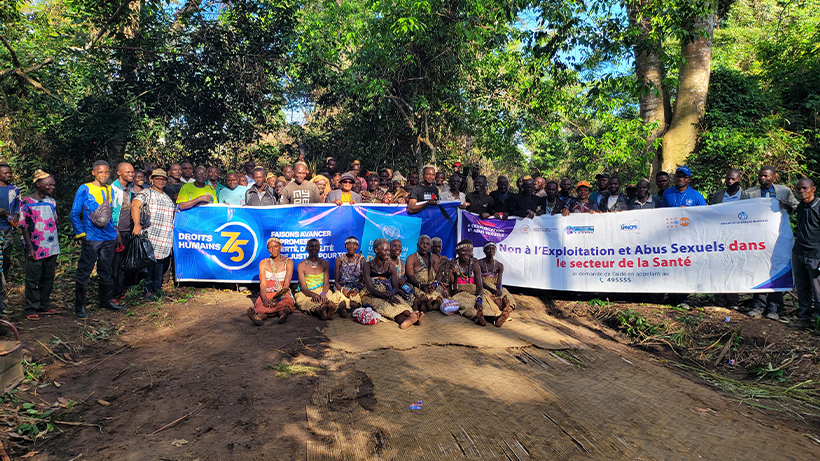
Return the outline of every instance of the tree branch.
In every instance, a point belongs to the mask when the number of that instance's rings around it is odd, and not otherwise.
[[[10,44],[6,39],[6,38],[0,35],[0,40],[10,53],[12,58],[13,68],[20,69],[21,65],[17,55],[15,51]]]

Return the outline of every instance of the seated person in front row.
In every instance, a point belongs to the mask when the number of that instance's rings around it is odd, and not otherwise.
[[[504,265],[494,259],[497,250],[495,242],[486,242],[483,247],[485,257],[478,261],[481,268],[483,287],[486,291],[490,292],[495,303],[499,306],[502,311],[510,310],[514,310],[516,306],[516,302],[507,289],[502,287],[502,278],[504,270]]]
[[[420,325],[424,316],[424,312],[414,312],[408,301],[411,296],[399,288],[396,268],[390,261],[390,244],[385,238],[379,238],[374,241],[373,248],[376,255],[374,259],[365,263],[363,270],[366,290],[362,294],[362,303],[371,305],[374,310],[386,318],[396,321],[403,330],[414,324]]]
[[[300,290],[295,295],[296,305],[301,311],[318,316],[322,320],[331,320],[337,306],[327,297],[330,290],[329,279],[329,262],[318,257],[321,245],[317,239],[310,239],[307,243],[308,258],[298,264],[297,269]]]
[[[398,283],[400,288],[406,284],[406,275],[404,262],[400,256],[403,250],[402,241],[395,239],[390,242],[390,262],[396,267]]]
[[[413,288],[414,299],[413,304],[413,310],[422,312],[434,310],[438,310],[443,300],[442,290],[438,289],[437,274],[439,270],[439,257],[431,253],[431,239],[426,235],[421,235],[417,243],[417,252],[407,257],[406,270],[407,281]]]
[[[293,270],[293,261],[280,253],[282,244],[278,238],[274,237],[267,240],[267,246],[270,256],[259,263],[260,294],[253,307],[248,308],[247,315],[257,326],[261,326],[263,321],[269,317],[280,316],[278,324],[284,324],[289,316],[294,310],[294,299],[289,288]]]
[[[347,318],[347,309],[354,310],[362,305],[361,293],[364,287],[363,282],[363,266],[366,258],[360,253],[356,253],[360,245],[358,240],[355,236],[351,236],[346,239],[345,244],[346,254],[337,257],[335,264],[335,289],[330,298],[333,302],[338,304],[338,311],[341,318]]]
[[[481,277],[481,269],[478,262],[473,256],[473,243],[467,239],[460,241],[456,248],[457,257],[450,266],[449,273],[445,276],[450,280],[449,287],[449,298],[459,302],[459,314],[474,321],[482,326],[486,326],[485,313],[498,328],[510,317],[508,309],[502,312],[490,297],[484,298],[483,284]]]
[[[435,237],[431,239],[431,250],[432,254],[437,255],[442,263],[450,259],[445,256],[441,255],[443,244],[443,240],[439,237]]]

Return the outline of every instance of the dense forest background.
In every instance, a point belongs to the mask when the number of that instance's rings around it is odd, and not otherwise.
[[[307,162],[317,164],[333,154],[345,165],[359,158],[365,170],[391,164],[404,172],[429,162],[446,167],[456,160],[480,166],[484,172],[518,175],[536,168],[550,178],[586,179],[601,171],[621,174],[626,182],[683,164],[690,165],[702,193],[717,189],[727,167],[739,167],[750,186],[761,163],[775,164],[787,183],[818,170],[818,111],[820,107],[820,0],[631,0],[624,2],[552,0],[536,1],[440,0],[240,0],[234,1],[112,0],[0,0],[0,157],[12,164],[20,182],[39,167],[56,175],[60,190],[71,190],[84,180],[93,160],[170,163],[184,159],[235,169],[249,157],[273,169],[295,160],[298,145],[307,146]]]

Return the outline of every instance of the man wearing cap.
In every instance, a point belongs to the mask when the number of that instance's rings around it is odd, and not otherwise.
[[[504,213],[504,207],[513,194],[509,190],[509,180],[507,176],[502,175],[498,177],[496,185],[497,189],[493,191],[489,194],[493,201],[493,206],[492,211],[495,215],[496,218],[501,218]]]
[[[194,172],[193,181],[185,184],[181,188],[176,201],[180,211],[187,210],[202,204],[217,203],[217,196],[216,191],[211,185],[207,183],[207,169],[203,166],[198,166]]]
[[[740,187],[741,183],[741,172],[737,169],[733,168],[728,170],[725,176],[724,181],[726,187],[714,192],[710,197],[709,203],[712,205],[748,199],[748,194]]]
[[[252,186],[247,189],[244,200],[246,206],[256,207],[261,206],[270,206],[279,205],[281,201],[280,195],[276,193],[275,189],[269,185],[266,180],[266,176],[264,168],[258,167],[253,171],[254,181]]]
[[[336,205],[349,204],[357,204],[362,203],[362,199],[360,195],[352,190],[355,183],[356,179],[351,173],[344,173],[341,178],[340,183],[340,189],[332,190],[329,192],[325,200],[325,203],[335,203]]]
[[[307,165],[303,162],[297,162],[294,167],[294,174],[293,181],[286,185],[282,192],[281,204],[299,204],[322,203],[319,190],[315,183],[306,180],[308,170]]]
[[[112,265],[112,275],[114,283],[113,298],[119,300],[124,299],[126,287],[125,279],[126,275],[123,269],[123,258],[127,253],[130,243],[131,219],[130,215],[131,201],[133,197],[133,188],[134,168],[130,163],[122,162],[117,166],[117,178],[112,184],[112,221],[117,230],[117,240],[118,244],[114,254]]]
[[[508,216],[515,216],[532,219],[537,215],[545,214],[545,199],[534,195],[535,188],[533,179],[529,176],[525,176],[521,188],[521,193],[513,195],[507,203],[505,213],[502,219],[506,219]]]
[[[21,200],[20,210],[21,214],[20,228],[22,229],[25,247],[26,270],[25,283],[25,309],[28,320],[36,320],[40,314],[58,312],[50,307],[51,296],[56,268],[57,256],[60,252],[57,225],[56,202],[51,196],[55,188],[55,179],[41,170],[37,170],[34,175],[35,190],[32,195]],[[0,312],[5,309],[2,290],[0,290]]]
[[[12,178],[12,169],[6,162],[0,162],[0,233],[3,240],[0,244],[2,247],[2,258],[3,288],[5,288],[6,280],[8,280],[12,253],[14,242],[14,231],[19,219],[20,192],[16,185],[11,184]]]
[[[585,181],[581,181],[576,185],[576,190],[578,197],[572,197],[567,200],[561,212],[563,216],[568,216],[572,213],[600,213],[596,202],[590,199],[590,192],[591,188],[589,182]]]
[[[155,262],[152,266],[147,267],[147,272],[144,299],[149,300],[161,295],[164,273],[170,270],[173,259],[172,253],[173,247],[173,226],[175,210],[175,204],[162,192],[167,181],[167,174],[162,169],[155,169],[150,176],[151,187],[145,189],[134,197],[131,209],[131,217],[134,224],[132,231],[133,236],[144,235],[153,247]],[[140,223],[142,207],[147,207],[150,217],[150,226],[144,229]]]
[[[99,289],[98,294],[100,307],[121,311],[122,307],[112,300],[113,289],[112,264],[117,236],[117,231],[111,218],[111,187],[106,185],[110,174],[109,164],[105,161],[99,160],[92,165],[93,181],[80,186],[75,196],[70,215],[70,219],[75,236],[82,242],[80,255],[75,273],[75,313],[80,319],[89,317],[85,309],[86,297],[86,288],[95,265],[99,279]]]
[[[609,183],[610,175],[606,173],[601,173],[596,175],[595,179],[596,178],[598,190],[592,193],[589,198],[599,205],[601,197],[608,192]]]
[[[407,210],[408,214],[412,214],[420,212],[429,206],[434,206],[438,204],[439,200],[439,189],[434,185],[435,177],[435,168],[431,165],[426,165],[423,170],[423,179],[421,183],[413,187],[408,197],[408,203]]]
[[[765,165],[759,169],[758,178],[759,187],[753,187],[745,191],[749,199],[766,198],[776,198],[780,204],[780,208],[790,214],[794,212],[800,204],[789,187],[773,183],[778,179],[775,167]],[[770,293],[753,293],[754,307],[746,314],[753,318],[759,318],[766,312],[765,316],[773,320],[778,320],[783,306],[783,292],[774,292]]]
[[[690,187],[691,179],[691,171],[687,166],[682,166],[677,168],[675,175],[675,187],[671,187],[665,190],[663,203],[664,207],[680,207],[703,206],[707,205],[705,200],[701,194]]]

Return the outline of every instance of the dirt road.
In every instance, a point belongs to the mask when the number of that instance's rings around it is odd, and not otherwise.
[[[286,325],[253,326],[243,313],[251,301],[235,292],[207,290],[182,297],[183,302],[141,305],[130,315],[93,311],[90,323],[66,315],[21,324],[24,343],[33,360],[49,364],[39,386],[25,385],[17,394],[44,407],[63,398],[78,402],[60,418],[85,425],[62,425],[33,442],[16,440],[13,455],[34,451],[33,460],[390,459],[814,459],[820,447],[803,435],[819,429],[737,403],[650,355],[546,315],[544,306],[532,298],[521,298],[512,323],[499,330],[432,313],[422,326],[403,332],[391,323],[368,327],[337,319],[330,323],[295,314]],[[316,375],[279,376],[283,364],[316,367]],[[56,354],[81,364],[59,362],[32,339],[52,336],[62,339],[46,343]],[[422,400],[419,411],[409,407]]]

